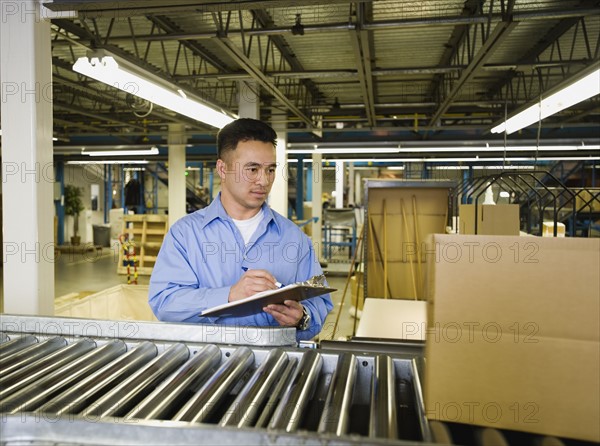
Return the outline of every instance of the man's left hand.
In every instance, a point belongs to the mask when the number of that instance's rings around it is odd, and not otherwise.
[[[282,304],[271,304],[263,308],[264,311],[273,316],[278,323],[282,326],[296,327],[303,316],[303,307],[299,302],[292,300],[287,300]]]

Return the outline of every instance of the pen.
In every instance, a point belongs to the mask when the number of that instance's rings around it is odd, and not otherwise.
[[[277,288],[283,288],[284,286],[283,284],[277,281],[276,280],[275,284]],[[242,270],[246,272],[250,268],[242,266]]]

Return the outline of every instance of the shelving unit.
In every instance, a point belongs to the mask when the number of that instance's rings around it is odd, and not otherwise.
[[[141,214],[139,215],[125,215],[123,221],[123,229],[122,234],[126,235],[128,240],[132,242],[135,252],[137,271],[139,275],[150,275],[156,261],[163,240],[168,228],[168,216],[164,215]],[[125,259],[125,254],[124,249],[119,249],[119,260],[117,270],[117,274],[127,274],[127,267],[122,264]]]

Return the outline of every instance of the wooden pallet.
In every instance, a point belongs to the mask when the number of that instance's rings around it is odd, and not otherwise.
[[[156,261],[158,253],[165,235],[168,229],[168,216],[164,215],[144,214],[138,214],[136,215],[125,215],[123,219],[123,227],[122,234],[127,234],[135,249],[135,255],[137,259],[137,271],[138,275],[150,275]],[[119,252],[119,260],[117,270],[117,274],[127,274],[127,267],[122,264],[125,257],[124,250],[122,246]],[[133,272],[130,267],[130,273],[133,274]]]

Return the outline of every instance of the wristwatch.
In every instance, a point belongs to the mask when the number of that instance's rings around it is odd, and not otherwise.
[[[296,326],[297,330],[302,331],[307,330],[309,327],[311,322],[311,318],[310,314],[307,310],[303,305],[303,314]]]

